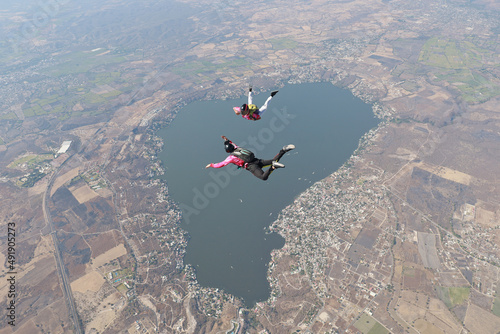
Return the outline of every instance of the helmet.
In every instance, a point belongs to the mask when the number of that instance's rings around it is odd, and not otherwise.
[[[228,140],[224,142],[225,151],[228,153],[232,153],[235,149],[234,145]]]
[[[249,108],[247,104],[243,104],[240,108],[240,111],[242,115],[247,115],[248,113]]]

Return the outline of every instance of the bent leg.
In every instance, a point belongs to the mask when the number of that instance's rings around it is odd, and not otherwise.
[[[265,167],[272,165],[273,160],[274,161],[278,162],[286,152],[282,148],[277,155],[272,159],[261,160],[261,164],[264,168]]]
[[[265,172],[262,168],[260,164],[249,164],[247,169],[255,176],[262,180],[267,180],[269,176],[272,172],[273,170],[270,166]],[[264,162],[263,160],[262,163]]]
[[[277,155],[273,158],[273,160],[278,162],[286,152],[286,150],[285,152],[282,148]]]

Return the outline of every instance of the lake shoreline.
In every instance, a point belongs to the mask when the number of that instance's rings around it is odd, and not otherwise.
[[[218,105],[218,108],[224,109],[225,114],[221,118],[222,122],[226,122],[226,117],[230,122],[227,127],[229,129],[236,124],[236,126],[240,127],[239,129],[243,134],[245,130],[247,133],[251,133],[255,134],[257,128],[261,130],[265,128],[267,124],[263,121],[267,115],[269,121],[273,116],[277,118],[276,111],[274,115],[270,110],[263,116],[263,120],[256,122],[251,122],[243,119],[239,117],[235,116],[229,108],[225,106],[230,104],[230,102],[236,103],[236,100],[226,101],[220,101],[202,101],[194,102],[189,105],[192,105],[198,103],[198,104],[209,103],[214,103]],[[345,94],[349,98],[348,103],[353,103],[354,99],[360,100],[352,96],[352,92],[336,87],[332,85],[328,81],[323,83],[313,83],[310,85],[322,85],[320,86],[309,86],[314,88],[315,87],[319,89],[327,89],[336,90],[336,93],[341,94]],[[262,268],[257,270],[261,271],[263,268],[266,274],[268,266],[269,268],[269,263],[271,263],[271,253],[273,250],[280,249],[284,245],[285,241],[280,235],[278,239],[282,239],[278,247],[274,246],[267,246],[270,247],[268,254],[267,252],[268,256],[265,256],[260,259],[264,261]],[[266,282],[267,287],[260,287],[261,291],[258,293],[261,297],[258,298],[258,300],[251,301],[250,305],[256,302],[260,301],[267,300],[270,296],[271,291],[270,290],[271,286],[269,284],[267,274],[262,277]],[[218,148],[210,150],[214,156],[219,156],[221,160],[225,155],[220,153],[220,147],[218,147],[217,138],[214,136],[208,138],[205,142],[210,143],[210,146],[217,146]],[[298,196],[309,188],[313,184],[311,180],[307,178],[302,178],[304,181],[301,180],[302,184],[302,189],[293,196],[289,200],[293,201],[293,197],[297,197]],[[211,286],[211,283],[203,282],[203,280],[200,281],[198,278],[200,277],[200,271],[199,266],[203,263],[199,263],[198,265],[194,264],[192,269],[196,271],[196,279],[200,286]],[[270,232],[269,228],[276,219],[278,214],[275,209],[270,211],[273,216],[273,220],[270,221],[262,226],[264,234]],[[276,138],[272,138],[270,141],[268,137],[267,140],[273,146],[275,150],[285,144],[288,144],[288,142],[278,143],[275,144],[274,142]],[[242,298],[242,296],[238,296],[238,293],[236,293],[231,289],[225,289],[224,286],[219,285],[219,286],[215,285],[216,288],[223,290],[231,294]],[[286,172],[287,168],[283,171],[276,171],[270,178],[267,184],[272,184],[274,178],[278,178],[280,173]],[[187,201],[184,199],[179,200],[175,194],[177,190],[172,190],[173,199],[177,204],[181,204]],[[293,86],[293,87],[297,88],[297,85],[289,85],[282,89],[275,99],[276,99],[276,103],[273,98],[273,102],[269,105],[278,104],[278,98],[282,93],[281,91],[284,90],[286,91],[287,87]],[[194,233],[188,230],[193,226],[186,226],[185,223],[181,223],[181,227],[192,237]],[[267,186],[258,183],[263,181],[250,179],[250,184],[254,184],[258,187],[265,187]],[[374,112],[373,111],[373,106],[370,106],[363,103],[364,106],[369,109],[369,114],[372,119],[376,119],[373,116]],[[245,175],[240,175],[236,178],[231,179],[231,182],[239,183],[241,178],[245,177],[248,181],[247,175],[243,174]],[[258,94],[254,98],[258,103],[265,98],[265,94],[264,93]],[[167,134],[169,130],[167,130],[168,128],[175,127],[176,122],[171,122],[166,128],[162,129],[164,132],[164,134]],[[356,138],[356,142],[354,150],[350,151],[346,159],[348,159],[354,151],[358,149],[360,143]],[[184,258],[184,262],[188,265],[187,263],[193,262],[189,256],[189,243],[187,249],[188,256]],[[300,118],[305,115],[298,113],[293,114],[294,117],[299,117],[299,120],[306,121],[306,119]],[[336,168],[329,173],[322,172],[323,177],[321,179],[330,175],[336,171]],[[180,108],[176,113],[176,117],[173,119],[177,119],[180,115],[182,117],[183,113]],[[168,146],[168,141],[163,134],[162,137],[167,148]],[[234,138],[227,136],[238,144],[237,139],[238,138]],[[161,158],[168,170],[168,166],[165,163],[165,158],[166,157]],[[275,137],[280,137],[283,135],[280,133],[276,133]],[[165,178],[168,184],[171,184],[167,175]],[[245,97],[238,99],[240,102],[245,100]],[[272,152],[266,149],[263,149],[263,155],[267,151]],[[214,231],[205,231],[207,235]],[[318,123],[325,123],[320,121],[323,119],[320,117]],[[254,128],[249,128],[252,130],[247,130],[249,126],[254,126]],[[287,180],[283,179],[275,182],[282,182]],[[288,159],[285,155],[283,162],[284,162]],[[232,248],[226,248],[226,252],[231,252],[228,250]],[[264,257],[268,258],[270,260],[268,261],[264,260],[264,258]],[[248,293],[246,298],[243,297],[243,301],[244,300],[248,299]],[[178,189],[181,187],[175,187],[174,185],[173,189]],[[265,289],[269,293],[262,293]],[[293,163],[292,163],[289,168],[294,167]],[[196,117],[191,121],[196,122]],[[373,123],[373,125],[378,124],[378,121]],[[302,84],[299,86],[307,87],[302,85],[308,85],[306,84]],[[343,129],[337,129],[340,133]],[[282,206],[279,212],[286,206]],[[197,190],[200,191],[201,187],[198,187]],[[193,242],[193,238],[191,238],[190,243]],[[241,279],[242,276],[238,276],[240,277],[235,280]],[[225,169],[219,170],[212,170],[215,171],[221,171]],[[272,236],[273,232],[271,235],[267,234],[268,237]],[[341,137],[343,142],[345,137]],[[230,272],[226,271],[227,274],[230,275]],[[223,268],[218,268],[222,271],[223,271]],[[205,184],[208,184],[206,180],[205,179]],[[226,190],[221,188],[220,191]],[[216,197],[220,196],[219,192]],[[290,123],[295,120],[293,118]],[[325,129],[325,133],[329,133]],[[192,173],[200,173],[195,171]],[[199,184],[203,184],[202,180]],[[224,106],[221,108],[221,103]],[[372,128],[369,126],[368,130]],[[306,184],[303,182],[310,182]],[[288,107],[288,109],[292,109],[293,105],[292,108]],[[185,109],[188,106],[184,106]],[[344,117],[347,113],[344,113]],[[313,117],[310,114],[309,117]],[[177,138],[174,134],[174,138]],[[293,150],[292,153],[296,153]],[[301,154],[305,154],[302,151]],[[265,155],[264,158],[268,158]],[[234,230],[233,233],[237,233]],[[197,106],[195,105],[195,110]],[[316,109],[321,109],[320,107]],[[318,117],[322,115],[317,115]],[[311,124],[316,124],[315,122]],[[269,124],[267,126],[269,129]],[[339,165],[341,165],[345,162],[341,162],[343,163]],[[283,101],[280,102],[283,104]],[[226,167],[226,169],[228,168],[230,167]],[[293,93],[296,94],[297,92]],[[310,103],[310,101],[307,102]],[[298,149],[297,152],[298,155]],[[290,137],[293,138],[295,137]],[[165,152],[165,147],[164,150]],[[254,176],[249,176],[252,177]],[[287,202],[290,203],[292,202]],[[254,233],[256,232],[251,232]],[[228,259],[230,258],[225,258]]]

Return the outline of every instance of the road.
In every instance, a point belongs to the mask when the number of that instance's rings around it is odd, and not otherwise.
[[[73,322],[74,328],[74,333],[82,334],[83,333],[74,301],[69,281],[67,275],[62,255],[59,248],[59,243],[56,231],[53,226],[48,205],[48,201],[53,183],[61,169],[71,157],[71,155],[58,168],[51,177],[44,193],[42,206],[45,222],[50,228],[50,232],[54,245],[54,252],[56,261],[56,265],[59,277],[62,284],[62,290],[68,306],[69,315]]]

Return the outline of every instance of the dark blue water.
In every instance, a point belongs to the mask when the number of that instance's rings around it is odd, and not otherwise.
[[[350,92],[335,87],[327,82],[284,86],[273,99],[261,120],[252,122],[234,114],[231,108],[247,102],[246,97],[229,101],[207,101],[192,103],[181,110],[174,121],[158,133],[165,140],[165,148],[160,157],[167,168],[165,176],[173,199],[182,206],[184,216],[183,227],[191,236],[184,262],[195,266],[199,283],[203,286],[216,287],[243,299],[248,306],[269,298],[270,288],[266,276],[271,251],[284,245],[284,239],[276,234],[266,234],[265,230],[276,218],[278,213],[298,195],[314,183],[337,170],[350,156],[357,147],[360,137],[378,123],[371,110],[371,106],[352,96]],[[245,170],[237,170],[233,164],[220,169],[205,169],[205,164],[220,162],[226,158],[221,135],[225,135],[236,144],[252,150],[259,158],[270,159],[286,144],[295,144],[296,149],[288,153],[280,160],[287,167],[273,172],[267,181],[262,181]],[[254,94],[254,103],[259,106],[263,104],[269,93]]]

